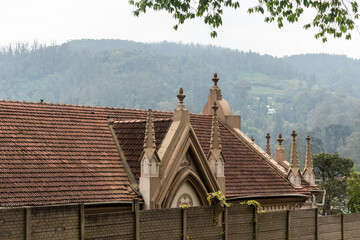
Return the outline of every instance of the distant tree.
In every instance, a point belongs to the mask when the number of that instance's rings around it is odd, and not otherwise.
[[[321,188],[325,189],[326,191],[325,201],[323,211],[324,214],[331,214],[336,212],[332,207],[335,205],[345,206],[346,198],[346,178],[350,175],[350,171],[354,164],[352,160],[347,158],[342,158],[336,153],[334,154],[322,153],[313,156],[314,165],[316,177],[320,182],[319,184]]]
[[[349,211],[353,213],[356,212],[360,212],[360,173],[353,170],[352,169],[350,176],[347,180],[347,188],[346,188],[349,199],[348,206]]]
[[[253,7],[248,9],[249,13],[257,12],[262,14],[266,13],[265,22],[277,22],[279,28],[283,27],[284,21],[292,23],[298,21],[305,9],[313,9],[316,13],[312,21],[304,26],[305,30],[311,27],[315,28],[319,31],[315,34],[315,38],[321,38],[324,42],[328,40],[325,35],[331,35],[335,38],[340,38],[344,36],[347,39],[351,39],[351,34],[348,32],[356,27],[355,21],[359,19],[358,0],[352,0],[345,1],[341,0],[324,1],[310,0],[299,0],[295,1],[285,0],[280,1],[274,0],[259,0],[259,4]],[[130,4],[135,5],[137,9],[133,12],[136,17],[141,13],[145,13],[149,8],[158,11],[163,10],[171,14],[178,22],[174,27],[175,30],[187,20],[197,18],[203,18],[205,24],[209,25],[212,30],[211,37],[216,37],[217,33],[214,29],[222,25],[222,17],[224,8],[229,7],[235,9],[240,8],[240,2],[236,0],[212,0],[202,1],[188,0],[184,1],[174,0],[129,0]]]
[[[352,131],[351,127],[346,125],[338,124],[332,124],[325,128],[325,137],[326,141],[327,141],[325,145],[326,147],[326,151],[332,153],[336,152],[337,148],[340,144],[341,142],[344,146],[346,143],[346,137],[350,135],[351,135]]]
[[[346,138],[346,144],[344,145],[339,146],[337,150],[341,155],[352,159],[356,164],[360,164],[360,132],[355,132]]]

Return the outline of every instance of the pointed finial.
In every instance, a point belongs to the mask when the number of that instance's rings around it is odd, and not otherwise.
[[[290,165],[290,167],[299,168],[298,151],[297,152],[296,137],[297,135],[294,129],[291,135],[293,138],[291,148]]]
[[[282,134],[280,133],[277,139],[277,141],[278,141],[280,146],[281,146],[284,139],[282,138]]]
[[[312,172],[313,170],[313,161],[311,151],[311,147],[310,143],[311,137],[309,136],[307,136],[306,141],[307,139],[306,154],[305,165],[305,169],[308,168],[310,168]]]
[[[183,94],[183,88],[181,87],[180,86],[179,93],[177,96],[178,100],[179,98],[179,103],[182,104],[183,104],[183,101],[186,96],[187,95]]]
[[[213,119],[212,124],[211,132],[210,147],[212,149],[220,149],[222,148],[221,144],[220,131],[218,125],[218,121],[216,112],[218,108],[216,102],[214,102],[212,107],[214,111]]]
[[[218,83],[219,79],[217,76],[217,73],[214,73],[214,77],[212,79],[213,83],[214,81],[214,86],[217,86],[217,81]]]
[[[154,125],[153,121],[152,110],[150,109],[148,109],[146,124],[145,130],[144,143],[143,147],[146,148],[151,148],[156,149],[156,143]]]
[[[306,152],[305,161],[305,167],[303,173],[305,180],[309,182],[311,186],[315,186],[316,185],[315,180],[315,175],[314,171],[312,155],[311,150],[310,140],[311,140],[310,136],[307,136],[306,140],[307,140]]]
[[[270,139],[271,137],[269,133],[267,133],[266,137],[267,141],[266,148],[266,153],[270,156],[271,156],[270,143]]]
[[[255,140],[253,136],[251,136],[251,139],[254,143]]]
[[[217,110],[219,107],[216,102],[215,100],[212,107],[212,108],[214,111],[214,115],[216,115]]]

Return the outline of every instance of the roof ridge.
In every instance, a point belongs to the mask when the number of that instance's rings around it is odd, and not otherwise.
[[[131,119],[129,120],[123,120],[117,121],[113,121],[114,124],[127,123],[133,123],[146,122],[146,119]],[[153,121],[156,122],[166,121],[170,121],[173,119],[171,118],[154,118]]]
[[[41,106],[47,105],[50,106],[70,107],[88,108],[101,109],[108,109],[127,110],[138,111],[147,112],[148,110],[149,109],[129,108],[119,107],[99,106],[84,105],[72,104],[59,103],[45,102],[22,101],[14,100],[10,100],[0,99],[0,104],[1,102],[5,103],[9,103],[28,104],[35,104]],[[197,116],[206,116],[210,117],[213,115],[209,114],[195,113],[190,113],[190,115]],[[162,113],[172,113],[175,111],[160,110],[156,110],[152,109],[153,112]]]

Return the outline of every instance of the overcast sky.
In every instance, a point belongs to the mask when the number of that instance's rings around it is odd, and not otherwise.
[[[0,46],[6,45],[20,41],[26,41],[31,42],[35,39],[42,43],[49,43],[55,41],[60,44],[73,39],[115,39],[132,40],[142,42],[153,42],[168,41],[175,42],[208,44],[235,49],[279,56],[307,53],[319,53],[344,54],[350,57],[360,59],[360,34],[356,31],[352,31],[352,41],[330,39],[327,43],[314,39],[314,31],[304,30],[302,26],[310,21],[311,13],[304,17],[302,23],[294,24],[286,24],[280,31],[275,24],[264,23],[263,16],[256,14],[250,15],[246,13],[247,6],[243,5],[241,10],[226,10],[224,14],[223,25],[218,31],[218,36],[215,40],[210,38],[210,29],[199,20],[193,20],[179,27],[178,31],[173,30],[172,26],[176,23],[169,14],[160,12],[155,13],[151,12],[142,15],[138,18],[132,15],[133,7],[129,5],[127,0],[4,0],[0,0]],[[254,4],[258,1],[254,0],[249,2]]]

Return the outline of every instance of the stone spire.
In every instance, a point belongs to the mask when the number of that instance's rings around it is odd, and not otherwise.
[[[217,111],[219,107],[216,102],[215,100],[212,107],[213,111],[213,115],[211,131],[210,148],[210,150],[208,156],[208,161],[211,169],[216,178],[222,192],[225,194],[226,189],[225,188],[225,181],[224,168],[225,164],[224,157],[222,153],[222,148],[220,134],[220,130],[218,126],[218,118]]]
[[[149,109],[147,115],[145,131],[144,142],[143,147],[143,151],[140,157],[140,167],[139,188],[141,193],[144,200],[144,209],[151,209],[151,201],[153,197],[160,182],[159,177],[159,171],[160,159],[157,153],[156,149],[156,145],[155,132],[152,111],[153,110]]]
[[[174,116],[173,120],[176,121],[184,121],[182,120],[189,122],[190,120],[189,113],[188,109],[185,108],[185,104],[183,102],[186,96],[184,93],[182,86],[181,88],[180,86],[179,92],[177,95],[177,97],[179,101],[179,103],[177,107],[174,111]]]
[[[277,140],[279,144],[276,148],[274,154],[274,159],[278,162],[285,162],[286,160],[286,155],[284,147],[283,148],[282,143],[284,139],[282,138],[282,134],[280,133],[278,138],[277,139]]]
[[[151,109],[148,109],[146,124],[145,131],[144,142],[143,147],[145,148],[149,148],[156,149],[156,146],[155,141],[156,143],[155,137],[155,133],[153,120],[152,111]]]
[[[310,136],[307,136],[306,140],[307,140],[306,152],[305,163],[305,167],[303,173],[302,173],[306,181],[310,183],[311,186],[315,186],[315,176],[313,164],[313,160],[312,158],[310,140],[311,140]]]
[[[217,113],[218,119],[224,123],[229,127],[232,128],[236,128],[240,129],[240,120],[241,120],[240,116],[234,115],[232,113],[231,109],[229,105],[222,97],[221,90],[218,85],[218,83],[219,79],[217,73],[214,73],[212,80],[214,84],[210,90],[210,94],[208,96],[208,100],[203,109],[202,114],[209,114],[207,115],[213,114],[213,112],[212,107],[214,102],[216,102],[219,109],[218,109]]]
[[[297,134],[296,134],[295,130],[294,130],[291,135],[293,137],[292,141],[291,150],[290,161],[288,174],[288,178],[290,181],[294,186],[294,187],[299,188],[301,187],[301,175],[299,166],[298,151],[297,153],[296,138]]]
[[[271,156],[270,141],[271,136],[270,135],[268,132],[266,136],[267,141],[266,148],[266,153],[270,156]]]
[[[215,101],[212,108],[214,112],[213,115],[212,125],[211,132],[210,149],[220,149],[221,151],[222,145],[221,147],[221,142],[220,133],[218,125],[217,112],[218,107],[216,103]]]
[[[296,138],[297,134],[296,134],[295,130],[294,130],[291,135],[293,139],[292,140],[291,150],[290,161],[290,168],[295,168],[299,169],[299,163],[297,147],[296,142]]]

